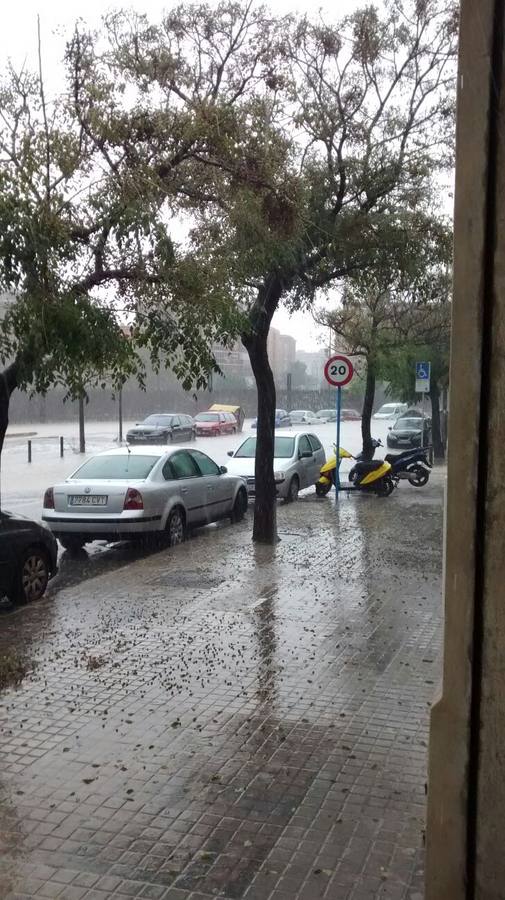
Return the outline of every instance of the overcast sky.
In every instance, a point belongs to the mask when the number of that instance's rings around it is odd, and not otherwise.
[[[2,11],[2,26],[0,30],[0,59],[5,60],[10,58],[17,68],[26,63],[30,69],[37,66],[37,16],[40,14],[44,72],[48,82],[52,84],[54,78],[58,79],[59,63],[62,56],[65,38],[78,18],[96,26],[107,11],[123,7],[128,7],[147,14],[153,19],[158,19],[164,10],[176,5],[162,0],[138,0],[128,3],[109,3],[98,0],[16,0],[12,2],[5,2]],[[290,317],[286,310],[281,309],[274,318],[273,325],[296,338],[299,349],[315,350],[327,340],[327,335],[315,325],[309,313],[297,313]],[[303,0],[264,0],[265,4],[280,13],[295,12],[316,12],[319,8],[324,19],[338,18],[365,4],[360,0],[327,0],[319,4]]]

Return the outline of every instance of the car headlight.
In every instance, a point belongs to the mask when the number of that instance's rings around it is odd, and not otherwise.
[[[274,478],[275,482],[281,482],[285,480],[285,473],[281,471],[277,471],[279,472],[274,472]]]

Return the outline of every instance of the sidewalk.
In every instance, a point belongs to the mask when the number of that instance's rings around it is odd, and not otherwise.
[[[428,487],[419,491],[402,484],[390,500],[358,496],[316,500],[313,493],[277,511],[282,542],[274,549],[251,546],[250,523],[207,529],[174,551],[158,553],[0,618],[0,649],[23,659],[28,672],[21,684],[0,694],[0,898],[59,897],[65,900],[146,897],[168,900],[300,900],[422,899],[426,761],[429,706],[438,680],[441,639],[441,541],[443,476],[435,471]]]

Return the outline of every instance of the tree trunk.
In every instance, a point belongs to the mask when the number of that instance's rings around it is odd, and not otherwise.
[[[283,291],[283,284],[277,276],[268,277],[260,289],[250,315],[251,326],[249,331],[242,336],[242,341],[248,352],[257,388],[258,409],[255,469],[255,495],[253,541],[266,544],[275,544],[278,539],[276,523],[276,492],[273,466],[274,460],[274,443],[276,394],[274,380],[268,357],[267,342],[271,321]]]
[[[273,375],[268,359],[266,335],[256,335],[246,344],[254,376],[256,381],[258,405],[256,457],[255,462],[255,495],[253,541],[273,545],[278,539],[276,521],[276,492],[273,467],[276,393]]]
[[[374,449],[372,445],[371,424],[375,394],[376,381],[374,364],[368,356],[366,362],[367,367],[366,382],[363,406],[362,414],[361,427],[363,446],[362,452],[365,460],[372,460],[374,453]]]
[[[440,392],[436,380],[432,379],[431,381],[429,394],[431,402],[432,414],[432,438],[434,457],[437,460],[444,460],[445,456],[444,444],[441,432],[440,409]]]

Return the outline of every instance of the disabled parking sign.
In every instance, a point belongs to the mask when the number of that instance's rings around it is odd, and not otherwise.
[[[415,362],[415,372],[416,380],[415,389],[416,393],[429,393],[430,388],[431,362]]]

